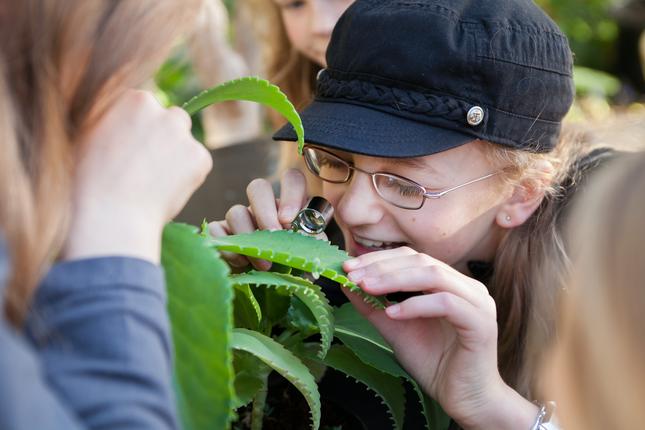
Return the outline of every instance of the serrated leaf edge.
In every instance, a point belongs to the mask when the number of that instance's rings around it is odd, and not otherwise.
[[[320,425],[321,415],[321,406],[319,393],[310,391],[305,384],[301,381],[299,377],[291,372],[289,368],[281,368],[274,367],[275,363],[267,360],[269,358],[256,355],[255,351],[238,347],[235,346],[235,335],[239,333],[245,334],[248,336],[252,333],[252,338],[262,337],[265,342],[269,342],[275,347],[279,349],[299,362],[302,363],[300,359],[290,351],[271,338],[260,333],[242,328],[237,328],[233,330],[233,339],[232,344],[234,349],[238,349],[246,351],[256,356],[291,382],[305,397],[310,407],[311,424],[313,430],[318,430]],[[315,379],[309,370],[306,365],[302,364],[304,370],[311,376],[314,386],[317,387]],[[316,406],[316,411],[312,406],[312,401]]]
[[[295,295],[301,299],[311,310],[318,324],[321,337],[321,342],[318,357],[324,358],[331,345],[333,339],[334,325],[333,309],[329,303],[327,298],[319,286],[312,283],[305,279],[291,275],[273,272],[265,272],[251,271],[246,273],[231,276],[233,284],[253,284],[262,287],[267,287],[274,288],[278,291],[282,290]],[[286,282],[286,284],[270,283],[254,283],[254,277],[264,277],[269,276]]]

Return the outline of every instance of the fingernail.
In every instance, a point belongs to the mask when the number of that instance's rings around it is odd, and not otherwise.
[[[272,264],[270,261],[262,260],[256,260],[256,264],[258,269],[262,271],[267,271],[271,268]]]
[[[377,278],[372,278],[368,277],[361,280],[361,285],[362,283],[363,288],[368,288],[373,290],[373,289],[378,287],[379,285],[379,279]]]
[[[365,272],[364,270],[360,269],[358,270],[353,271],[349,273],[348,274],[348,278],[354,282],[357,282],[364,276]]]
[[[357,267],[359,264],[359,260],[355,258],[353,259],[351,259],[344,262],[345,267],[349,269],[351,269]]]
[[[399,314],[401,309],[400,310],[400,305],[396,304],[389,306],[386,309],[386,313],[390,316],[394,316]]]

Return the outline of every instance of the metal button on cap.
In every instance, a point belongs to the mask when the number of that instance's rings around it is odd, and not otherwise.
[[[319,70],[316,77],[316,80],[320,80],[320,79],[322,75],[326,70],[327,69],[323,68]]]
[[[480,125],[484,118],[484,109],[479,106],[472,106],[474,107],[470,108],[467,114],[467,121],[469,125],[474,126]]]

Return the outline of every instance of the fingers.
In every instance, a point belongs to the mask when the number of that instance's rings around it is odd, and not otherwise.
[[[446,318],[454,327],[465,328],[472,327],[473,323],[472,310],[467,310],[473,306],[462,298],[450,293],[444,292],[424,296],[418,296],[412,297],[400,303],[391,305],[385,311],[388,316],[393,319],[439,318]]]
[[[249,264],[249,260],[245,257],[241,255],[229,252],[223,251],[222,250],[221,254],[224,259],[232,266],[238,268],[247,266]],[[225,221],[217,221],[209,223],[209,232],[211,236],[216,237],[222,237],[227,236],[230,234],[227,226]]]
[[[448,292],[459,296],[478,307],[486,307],[489,295],[487,289],[482,284],[463,275],[438,265],[416,266],[409,265],[398,268],[394,266],[390,268],[381,263],[374,263],[363,279],[357,279],[356,273],[351,273],[350,279],[357,283],[367,292],[374,295],[383,295],[395,292],[416,292],[433,293],[441,291]]]
[[[235,205],[225,214],[226,223],[231,234],[235,234],[250,233],[256,230],[257,228],[249,209],[241,205]],[[252,259],[248,259],[254,267],[259,270],[269,270],[271,266],[270,262],[264,260]]]
[[[252,181],[247,187],[247,196],[250,204],[250,208],[255,217],[255,222],[260,230],[281,230],[283,226],[279,223],[278,218],[275,198],[271,184],[265,179],[259,178]]]
[[[347,271],[358,269],[378,261],[383,260],[404,256],[418,254],[416,251],[409,247],[400,247],[398,248],[365,254],[359,257],[348,260],[343,263],[344,270]]]
[[[225,219],[228,229],[231,234],[236,234],[249,233],[254,231],[257,229],[254,221],[247,207],[238,204],[230,208],[225,215]]]
[[[281,225],[288,227],[299,211],[305,204],[306,196],[306,181],[304,176],[298,169],[288,169],[283,175],[281,179],[280,207],[278,215],[278,219]]]
[[[190,131],[192,127],[192,120],[189,114],[185,110],[181,108],[176,106],[172,106],[166,110],[166,114],[170,117],[182,124],[182,128],[188,131]]]
[[[475,306],[488,311],[495,310],[491,306],[492,300],[486,287],[481,283],[457,271],[451,267],[425,254],[417,253],[409,248],[403,248],[371,253],[358,258],[358,267],[347,272],[349,279],[359,284],[366,292],[376,295],[383,295],[396,292],[421,292],[426,293],[447,292],[458,296]]]
[[[474,309],[472,304],[457,295],[445,292],[412,297],[400,303],[389,306],[385,311],[386,315],[393,320],[411,320],[421,318],[443,318],[456,329],[461,339],[466,341],[470,340],[479,343],[493,341],[497,338],[496,320],[483,315],[480,311]],[[489,333],[483,337],[482,333]]]

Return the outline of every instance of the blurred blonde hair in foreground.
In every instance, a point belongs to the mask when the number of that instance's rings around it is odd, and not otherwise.
[[[545,382],[546,397],[557,401],[559,419],[566,430],[635,429],[645,427],[645,285],[645,260],[642,255],[645,241],[645,152],[615,161],[597,176],[575,207],[570,224],[570,242],[573,266],[560,316],[560,336],[547,364]]]
[[[29,298],[40,278],[56,255],[70,228],[71,194],[77,157],[82,149],[83,137],[125,89],[142,84],[161,64],[178,36],[193,23],[201,6],[201,0],[90,0],[75,2],[64,0],[20,0],[0,2],[0,229],[11,250],[12,276],[6,296],[7,312],[12,321],[18,322],[28,306]]]

